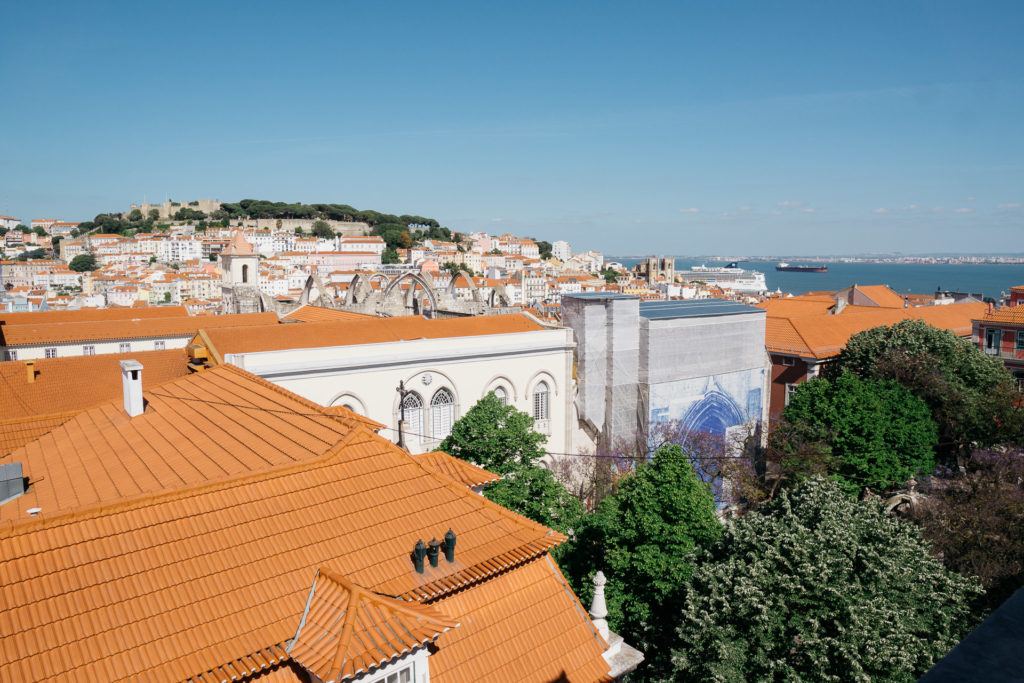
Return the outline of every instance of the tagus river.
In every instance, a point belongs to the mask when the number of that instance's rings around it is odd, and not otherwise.
[[[764,272],[769,289],[797,294],[818,290],[837,290],[851,285],[885,284],[900,293],[933,293],[936,289],[964,291],[995,298],[1014,285],[1024,285],[1024,265],[998,264],[910,264],[888,263],[827,263],[828,273],[779,272],[775,270],[776,261],[740,261],[740,268]],[[680,257],[676,258],[676,270],[684,270],[696,265],[720,266],[726,263]],[[616,258],[610,256],[606,259],[631,267],[642,260],[638,258]]]

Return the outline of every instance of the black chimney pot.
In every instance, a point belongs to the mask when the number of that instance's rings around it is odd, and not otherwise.
[[[431,567],[437,567],[438,565],[440,544],[435,537],[429,543],[427,553]]]
[[[444,537],[444,550],[446,561],[450,563],[455,561],[456,534],[454,533],[452,529],[449,529]]]
[[[416,572],[421,574],[424,573],[424,558],[427,553],[427,550],[421,538],[417,542],[412,553],[412,558]]]

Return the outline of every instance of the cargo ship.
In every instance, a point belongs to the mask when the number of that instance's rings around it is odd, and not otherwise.
[[[820,273],[824,273],[828,271],[827,265],[792,265],[785,262],[781,262],[776,265],[776,271],[787,272],[797,272]]]

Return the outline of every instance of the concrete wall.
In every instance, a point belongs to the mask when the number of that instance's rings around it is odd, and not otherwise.
[[[15,351],[17,361],[46,358],[46,348],[52,348],[56,350],[56,357],[80,356],[85,355],[84,346],[94,346],[94,355],[113,354],[157,350],[158,341],[164,343],[163,349],[184,348],[195,335],[191,333],[183,337],[171,337],[159,339],[144,339],[64,343],[52,343],[8,349],[7,347],[0,347],[0,357],[8,360],[11,351]],[[130,345],[129,351],[120,351],[120,343],[126,343]]]

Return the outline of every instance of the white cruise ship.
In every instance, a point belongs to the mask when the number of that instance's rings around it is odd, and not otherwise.
[[[723,267],[719,266],[708,267],[704,265],[694,266],[687,270],[680,273],[686,281],[698,281],[739,292],[760,293],[767,291],[765,276],[763,272],[741,269],[736,262],[732,262]]]

